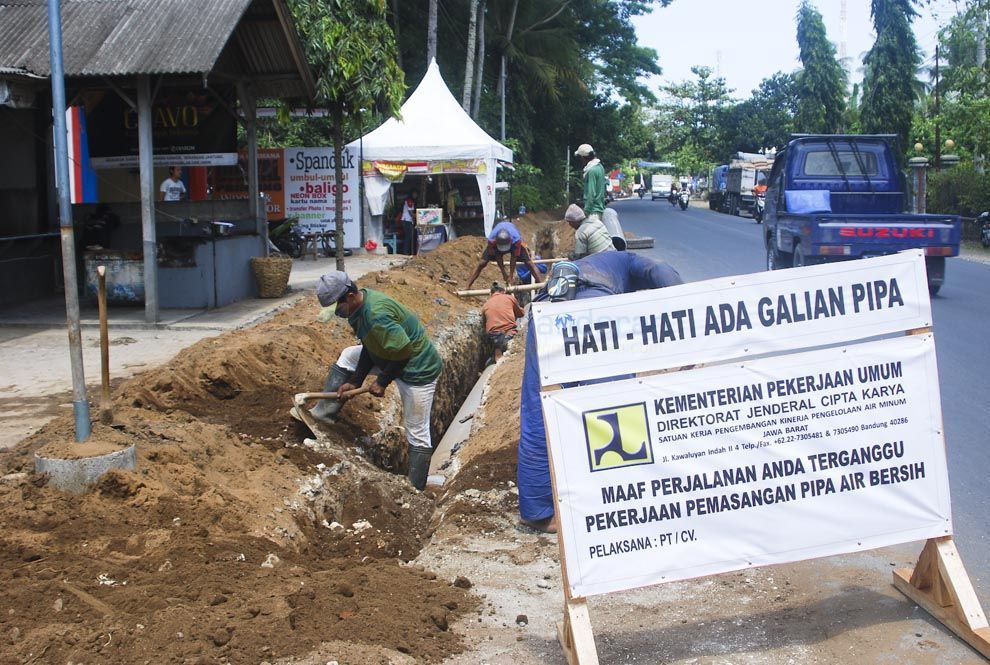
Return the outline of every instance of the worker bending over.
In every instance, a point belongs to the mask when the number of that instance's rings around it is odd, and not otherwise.
[[[497,363],[508,347],[509,342],[514,338],[518,331],[517,320],[525,314],[515,297],[505,291],[504,287],[497,283],[493,283],[490,292],[490,296],[483,306],[482,311],[483,322],[487,336],[494,346],[494,359]]]
[[[518,469],[519,507],[522,524],[538,530],[551,533],[556,532],[557,526],[553,502],[545,429],[540,400],[540,381],[534,324],[528,325],[520,406],[520,438],[518,446]],[[677,285],[683,282],[677,271],[668,264],[627,252],[614,251],[597,253],[574,262],[561,262],[554,265],[545,287],[533,301],[559,301],[600,297]],[[625,377],[611,377],[588,383],[602,383]]]
[[[509,221],[502,221],[494,226],[488,237],[488,244],[467,284],[468,290],[485,267],[490,261],[496,261],[506,284],[513,284],[516,279],[516,264],[519,260],[528,267],[535,280],[539,282],[540,271],[536,266],[522,237],[517,227]],[[510,254],[510,265],[507,274],[504,263],[504,254]]]

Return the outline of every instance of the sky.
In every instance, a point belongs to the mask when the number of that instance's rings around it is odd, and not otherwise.
[[[659,77],[650,77],[649,84],[655,91],[665,83],[693,79],[690,68],[695,65],[709,66],[723,77],[737,99],[748,98],[761,81],[778,71],[790,72],[800,67],[796,37],[796,15],[800,0],[674,0],[671,5],[644,17],[635,17],[633,21],[640,45],[653,48],[658,52],[663,74]],[[862,56],[872,47],[874,39],[870,14],[870,0],[846,0],[847,16],[845,35],[846,52],[851,61],[851,81],[861,81]],[[933,59],[937,31],[957,12],[955,0],[932,0],[929,6],[919,7],[920,16],[913,23],[915,34],[926,60]],[[839,52],[841,0],[812,0],[822,15],[828,36]]]

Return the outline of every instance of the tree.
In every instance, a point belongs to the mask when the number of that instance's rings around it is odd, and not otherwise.
[[[723,159],[736,151],[758,152],[765,148],[781,148],[786,145],[795,129],[795,119],[798,103],[796,75],[778,72],[768,78],[764,79],[747,100],[725,108],[719,119],[720,135],[716,155]]]
[[[438,0],[429,0],[427,38],[427,46],[426,55],[427,65],[436,58],[437,48],[437,28],[438,6]]]
[[[404,76],[396,61],[397,54],[394,34],[387,22],[385,0],[293,0],[290,5],[316,78],[317,97],[314,103],[329,110],[332,126],[336,183],[343,183],[343,152],[345,123],[363,124],[363,118],[374,112],[398,117],[405,88]],[[335,192],[337,269],[344,270],[343,211],[343,190],[338,186]]]
[[[694,66],[690,69],[697,79],[665,86],[663,90],[669,100],[659,106],[660,112],[656,126],[659,134],[663,137],[659,147],[664,158],[670,158],[674,153],[689,156],[691,160],[713,162],[719,159],[718,148],[720,137],[720,120],[729,102],[729,90],[723,78],[714,76],[711,67]]]
[[[479,0],[470,0],[468,42],[466,52],[463,92],[462,97],[462,107],[469,115],[471,110],[471,104],[473,89],[473,77],[475,73],[475,67],[474,63],[476,54],[478,38],[477,37],[478,15]]]
[[[822,16],[807,0],[803,0],[799,8],[797,18],[797,40],[803,69],[797,75],[797,93],[798,101],[794,125],[797,131],[809,133],[837,133],[842,123],[847,82],[846,73],[837,59],[835,46],[828,40]]]
[[[877,36],[873,46],[864,59],[866,69],[863,84],[863,92],[860,110],[861,127],[865,133],[891,133],[897,135],[899,152],[902,159],[912,141],[910,137],[913,107],[916,95],[916,70],[920,60],[917,46],[910,22],[917,14],[914,9],[915,0],[871,0],[871,11]]]

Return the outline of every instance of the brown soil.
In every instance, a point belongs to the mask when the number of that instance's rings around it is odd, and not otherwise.
[[[61,494],[32,472],[35,451],[71,440],[72,416],[64,414],[0,458],[0,517],[6,528],[0,539],[0,581],[5,591],[0,616],[0,662],[205,663],[254,663],[311,654],[347,655],[347,663],[399,662],[404,654],[420,662],[437,662],[462,648],[459,636],[449,629],[459,615],[477,610],[480,602],[463,586],[406,563],[417,555],[430,534],[434,499],[412,489],[402,475],[405,456],[397,396],[392,388],[381,401],[366,395],[351,401],[327,441],[306,445],[307,432],[287,416],[293,393],[320,388],[327,368],[353,339],[344,322],[318,323],[316,298],[308,298],[262,324],[196,343],[164,366],[123,383],[114,390],[114,426],[94,425],[92,446],[138,445],[138,471],[108,473],[92,491],[78,497]],[[482,301],[462,301],[451,292],[465,283],[483,246],[482,238],[461,238],[393,270],[366,276],[359,283],[389,293],[421,315],[447,362],[434,409],[434,436],[439,436],[470,386],[485,355],[476,312]],[[518,434],[512,418],[485,425],[481,440],[492,439],[491,451],[473,447],[461,484],[481,488],[505,486],[514,479],[514,448],[494,445]],[[529,214],[519,225],[532,246],[549,257],[559,225]],[[522,354],[512,353],[505,363],[519,363],[519,373],[500,371],[496,389],[517,393]]]

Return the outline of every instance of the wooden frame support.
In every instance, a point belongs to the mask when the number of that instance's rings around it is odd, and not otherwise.
[[[599,663],[595,641],[586,599],[567,597],[565,601],[563,621],[557,623],[557,629],[558,639],[565,654],[569,665],[598,665]]]
[[[938,620],[986,658],[990,659],[990,627],[951,536],[928,539],[914,569],[898,569],[893,572],[893,584],[896,588]]]

